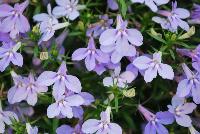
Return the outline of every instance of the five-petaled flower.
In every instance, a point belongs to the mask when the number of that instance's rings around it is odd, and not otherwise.
[[[162,52],[158,52],[153,54],[153,59],[150,58],[146,56],[142,56],[138,57],[133,61],[133,65],[137,67],[138,69],[143,71],[145,72],[144,75],[144,80],[147,82],[151,82],[155,77],[156,79],[157,73],[164,79],[168,79],[172,80],[174,77],[174,73],[172,67],[166,64],[161,63]]]

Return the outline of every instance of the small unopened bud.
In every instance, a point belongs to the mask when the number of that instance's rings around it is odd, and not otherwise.
[[[192,26],[187,33],[184,34],[179,37],[178,39],[180,39],[180,40],[189,38],[195,34],[195,28],[196,27]]]
[[[48,52],[41,52],[40,55],[40,60],[47,60],[48,58]]]
[[[128,90],[123,90],[123,95],[126,97],[131,98],[135,96],[135,90],[136,89],[132,88]]]

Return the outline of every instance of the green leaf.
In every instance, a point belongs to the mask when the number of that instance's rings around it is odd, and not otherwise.
[[[120,11],[123,17],[125,18],[126,14],[128,7],[127,9],[127,5],[125,1],[126,0],[118,0],[119,8],[120,6]]]
[[[159,36],[156,36],[148,32],[149,35],[158,41],[163,43],[166,44],[167,44],[167,42]]]
[[[115,96],[115,109],[117,113],[119,108],[118,103],[118,96]]]
[[[175,56],[174,52],[170,49],[169,51],[171,56],[173,60],[175,60]]]

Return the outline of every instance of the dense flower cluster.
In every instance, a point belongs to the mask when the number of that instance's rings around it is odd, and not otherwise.
[[[53,1],[47,0],[23,0],[23,3],[16,0],[4,0],[0,2],[0,73],[0,133],[17,134],[22,134],[26,133],[31,134],[47,133],[66,134],[117,134],[128,133],[161,134],[178,133],[185,134],[188,130],[192,134],[199,134],[199,121],[198,106],[200,103],[200,45],[192,45],[199,42],[199,35],[194,34],[199,32],[200,16],[200,4],[191,2],[187,6],[184,2],[168,0],[107,0],[105,3],[100,0],[95,1],[63,0],[57,0]],[[147,123],[143,124],[140,117],[135,114],[140,113]],[[187,9],[181,7],[185,4]],[[151,104],[148,106],[143,106],[147,103]],[[172,4],[172,9],[170,10],[170,4]],[[187,10],[191,7],[191,11]],[[159,110],[155,106],[159,106]],[[194,25],[196,25],[196,32]]]

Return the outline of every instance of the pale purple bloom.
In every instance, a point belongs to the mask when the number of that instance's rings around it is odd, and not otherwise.
[[[24,117],[28,117],[26,116],[30,117],[34,114],[34,110],[33,107],[30,106],[25,103],[14,103],[16,104],[11,104],[7,107],[6,108],[5,110],[12,111],[15,113],[16,113],[16,114],[21,121],[24,122],[26,121],[26,118]]]
[[[108,16],[109,15],[100,15],[99,17],[100,21],[96,23],[92,24],[90,24],[87,30],[86,34],[89,38],[90,36],[97,37],[101,35],[101,33],[102,33],[107,29],[111,28],[111,26],[113,23],[113,19],[109,19]]]
[[[172,115],[171,113],[167,111],[163,112],[158,112],[155,114],[154,114],[149,111],[144,107],[141,105],[139,105],[138,108],[139,111],[141,112],[148,122],[145,128],[144,133],[145,134],[157,134],[155,133],[162,134],[169,134],[168,130],[164,127],[164,125],[168,125],[173,123],[174,121],[173,113]]]
[[[38,134],[38,127],[36,126],[33,127],[29,124],[31,123],[26,123],[26,129],[28,134]]]
[[[42,34],[41,38],[38,43],[39,44],[41,44],[42,41],[47,41],[52,37],[53,37],[56,30],[63,28],[68,26],[69,24],[68,22],[60,23],[59,22],[56,18],[56,17],[53,16],[51,12],[51,6],[49,3],[47,7],[48,14],[44,13],[39,14],[34,16],[33,19],[38,22],[39,22],[40,30],[41,34]]]
[[[26,0],[26,1],[20,4],[18,3],[14,5],[14,8],[7,4],[4,4],[0,5],[0,18],[2,21],[0,25],[0,31],[4,33],[10,33],[10,37],[12,38],[16,38],[16,36],[20,33],[25,33],[29,31],[30,27],[29,23],[27,19],[23,14],[24,11],[27,6],[28,6],[29,2],[28,0]]]
[[[14,120],[18,121],[18,117],[17,116],[14,112],[8,111],[3,111],[0,105],[0,133],[4,133],[5,131],[5,124],[10,125],[12,124],[12,120]]]
[[[106,86],[108,87],[116,85],[121,88],[125,88],[127,85],[128,84],[132,82],[136,77],[131,71],[127,71],[120,73],[121,69],[121,67],[117,67],[111,75],[111,77],[106,77],[103,79],[103,83],[105,87]]]
[[[94,96],[89,93],[85,92],[81,92],[77,94],[80,95],[84,100],[84,101],[83,105],[88,106],[93,102],[95,101],[94,97],[92,97]]]
[[[83,123],[78,123],[73,129],[71,126],[67,125],[63,125],[58,128],[57,127],[56,134],[84,134],[81,130],[81,124]]]
[[[81,88],[81,84],[78,78],[74,76],[70,75],[67,75],[67,70],[65,61],[64,63],[63,61],[59,68],[57,72],[49,71],[45,71],[39,76],[37,81],[42,85],[44,85],[48,86],[53,85],[53,95],[56,96],[62,95],[66,92],[65,91],[66,88],[73,92],[77,93],[81,92],[82,86]]]
[[[14,83],[14,86],[9,89],[7,94],[8,102],[11,104],[13,104],[17,102],[21,102],[24,98],[22,93],[25,93],[20,91],[25,91],[26,86],[25,82],[26,84],[25,78],[19,75],[17,75],[13,70],[11,73]],[[18,94],[17,92],[19,92],[17,91],[22,92]]]
[[[158,6],[163,5],[168,3],[170,1],[168,0],[130,0],[134,3],[143,3],[149,7],[153,12],[156,12],[158,9],[157,5]]]
[[[101,48],[105,53],[107,50],[107,53],[112,53],[111,57],[111,61],[114,63],[116,63],[120,61],[123,56],[135,56],[136,54],[136,50],[134,46],[141,46],[143,43],[143,37],[141,33],[138,30],[134,29],[127,29],[127,25],[128,23],[127,21],[123,21],[121,16],[119,14],[117,17],[117,25],[116,29],[108,29],[103,32],[100,37],[99,41],[102,46],[100,47],[106,47],[104,48],[105,49]]]
[[[64,95],[56,97],[55,96],[56,102],[50,105],[47,109],[47,115],[49,118],[53,118],[61,115],[61,116],[69,118],[75,117],[74,116],[72,108],[73,106],[77,107],[83,104],[84,102],[84,100],[80,95],[74,94],[70,95]]]
[[[21,43],[18,43],[16,44],[12,42],[7,43],[3,42],[3,44],[0,48],[0,71],[3,72],[9,65],[11,61],[14,65],[20,66],[18,67],[22,67],[23,63],[23,58],[21,54],[16,51],[21,47]]]
[[[53,10],[53,14],[58,17],[61,17],[66,16],[66,18],[69,18],[71,20],[75,20],[80,14],[78,10],[84,9],[86,7],[83,5],[79,5],[78,2],[80,0],[56,0],[56,2],[58,6],[56,6]]]
[[[188,114],[192,113],[194,109],[196,109],[197,106],[193,103],[185,103],[185,99],[183,98],[177,97],[179,96],[174,96],[172,99],[172,105],[168,105],[169,110],[168,111],[173,114],[174,114],[174,116],[176,120],[176,122],[180,125],[184,127],[189,127],[193,125],[191,124],[192,122],[191,118],[186,114]]]
[[[182,67],[185,73],[186,77],[186,78],[180,81],[177,88],[177,92],[176,95],[180,97],[185,97],[191,94],[193,98],[193,100],[196,104],[200,104],[200,77],[199,73],[195,73],[190,70],[186,64],[182,64]]]
[[[189,30],[189,26],[187,22],[186,22],[181,19],[185,19],[189,17],[190,16],[190,12],[188,10],[181,8],[177,8],[177,2],[175,1],[176,2],[172,2],[172,11],[160,10],[159,9],[158,14],[162,15],[163,16],[168,18],[164,18],[158,17],[157,16],[152,18],[153,21],[160,24],[163,29],[166,29],[171,31],[172,32],[177,32],[178,28],[178,27],[182,28],[182,29],[187,31]]]
[[[83,133],[90,134],[94,133],[103,134],[122,134],[122,130],[120,126],[119,125],[115,123],[111,123],[110,120],[110,115],[111,109],[109,106],[106,110],[106,111],[101,112],[101,120],[94,119],[90,119],[85,121],[82,126],[82,129]]]
[[[191,58],[193,63],[192,64],[193,68],[195,68],[199,73],[200,71],[200,45],[198,45],[194,50],[184,49],[177,49],[177,52],[181,54],[182,56],[186,56]]]
[[[115,0],[107,0],[107,4],[110,9],[113,10],[118,10],[119,7],[117,1]]]
[[[111,62],[105,63],[101,63],[97,64],[94,70],[92,71],[94,71],[99,75],[100,75],[104,72],[109,69],[110,70],[112,70],[121,65],[120,64],[120,63],[115,64],[110,61]]]
[[[38,83],[35,79],[32,73],[30,73],[28,77],[25,77],[23,78],[15,74],[14,75],[13,77],[15,84],[9,91],[8,94],[8,99],[11,104],[22,101],[22,100],[26,100],[28,104],[34,106],[37,102],[38,97],[37,97],[39,93],[47,92],[48,88],[48,87],[38,84]]]
[[[67,89],[66,89],[64,94],[62,95],[68,96],[75,95],[79,95],[84,100],[83,104],[80,105],[87,106],[91,105],[91,102],[92,104],[95,100],[93,96],[93,95],[90,94],[86,92],[81,92],[77,94],[75,94],[71,91]],[[73,117],[81,119],[83,119],[83,114],[84,112],[82,106],[72,106],[73,116]],[[55,100],[57,97],[58,96],[54,96]]]
[[[12,42],[12,41],[8,33],[4,33],[0,32],[0,41],[5,42]]]
[[[150,82],[155,78],[157,77],[157,73],[164,79],[168,79],[172,80],[174,77],[174,73],[172,67],[166,64],[161,63],[162,59],[161,56],[162,58],[162,53],[160,52],[158,52],[153,54],[153,58],[152,59],[146,56],[142,56],[138,57],[133,61],[133,65],[137,67],[140,70],[144,70],[144,79],[146,82]]]
[[[110,59],[109,55],[105,53],[104,54],[101,50],[97,49],[96,50],[95,43],[93,37],[90,37],[89,41],[88,46],[87,48],[80,48],[75,51],[72,55],[72,60],[77,61],[79,61],[85,59],[85,64],[88,71],[91,71],[96,68],[95,67],[97,64],[97,62],[104,63],[108,63]]]
[[[192,11],[191,15],[191,19],[189,21],[190,24],[200,24],[200,5],[196,4],[194,4],[194,9]]]

